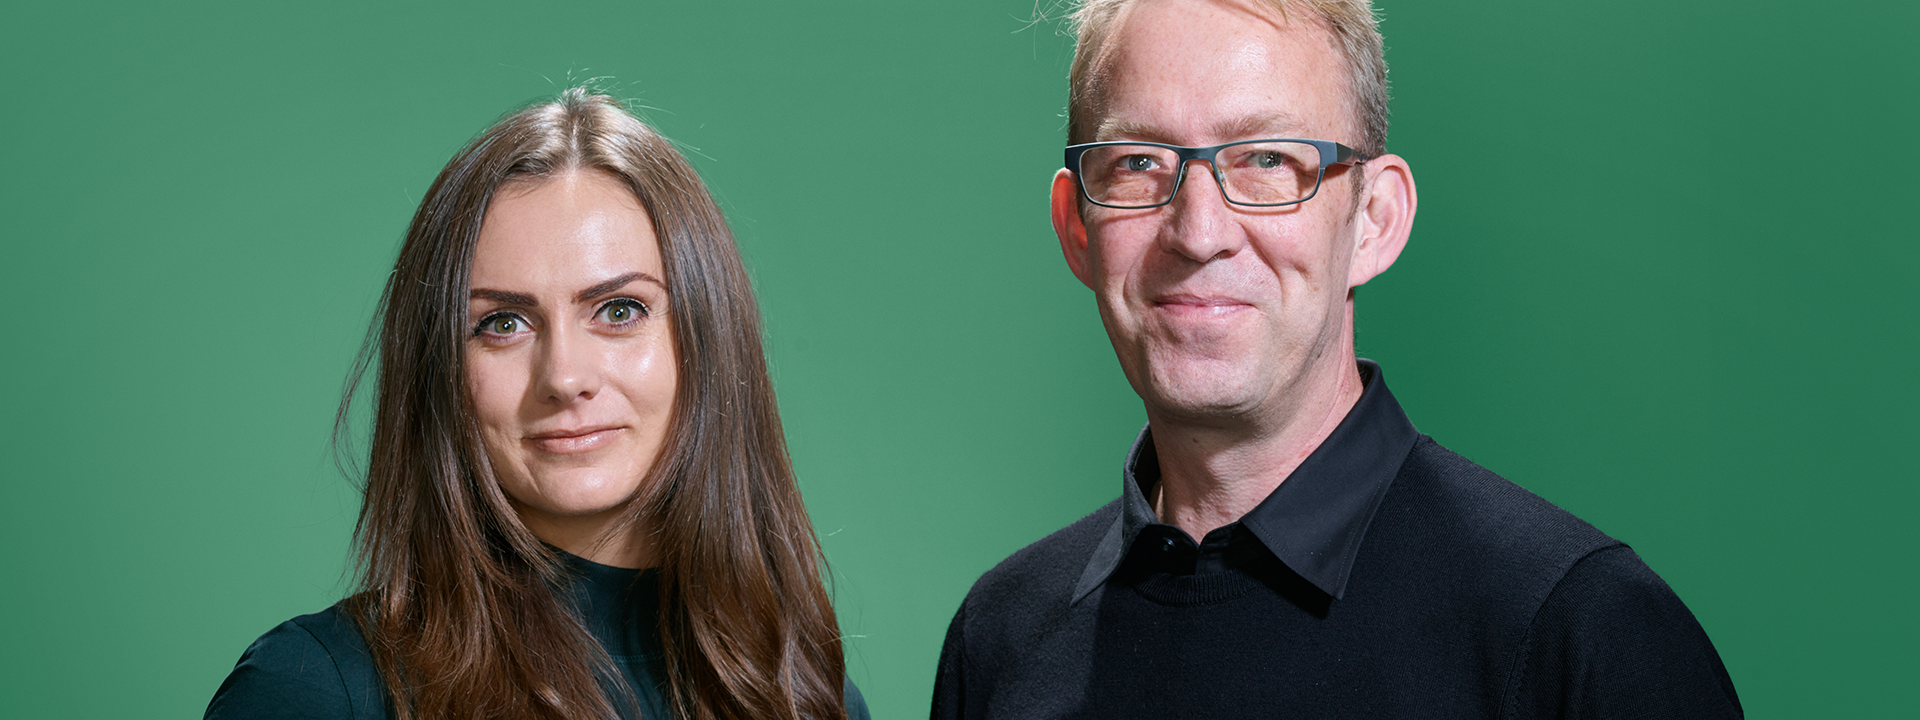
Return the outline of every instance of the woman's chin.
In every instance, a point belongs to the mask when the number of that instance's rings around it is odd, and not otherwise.
[[[532,488],[508,488],[508,493],[522,517],[531,525],[542,523],[553,524],[567,524],[604,522],[627,507],[637,491],[637,483],[570,483],[536,482]]]

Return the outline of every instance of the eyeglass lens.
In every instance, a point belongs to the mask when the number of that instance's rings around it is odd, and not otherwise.
[[[1320,176],[1321,160],[1318,148],[1311,144],[1282,141],[1264,141],[1231,145],[1220,149],[1212,162],[1227,198],[1234,203],[1254,205],[1275,205],[1297,201],[1314,193]],[[1089,197],[1098,203],[1123,207],[1148,207],[1163,204],[1172,198],[1182,167],[1175,150],[1147,145],[1114,145],[1089,148],[1080,158],[1080,178]]]

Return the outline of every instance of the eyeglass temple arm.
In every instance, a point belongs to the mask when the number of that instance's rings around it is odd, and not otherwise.
[[[1332,144],[1336,151],[1334,160],[1331,164],[1361,164],[1374,158],[1338,142]]]

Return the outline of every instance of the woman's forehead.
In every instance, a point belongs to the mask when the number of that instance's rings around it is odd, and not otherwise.
[[[473,282],[476,287],[500,283],[556,285],[593,284],[635,271],[656,278],[665,277],[661,254],[651,219],[624,183],[600,172],[575,172],[532,183],[498,195],[487,211],[475,252]]]

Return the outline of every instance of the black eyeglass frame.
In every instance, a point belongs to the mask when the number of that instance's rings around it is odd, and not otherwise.
[[[1171,203],[1184,183],[1187,165],[1194,160],[1205,160],[1227,203],[1250,207],[1280,207],[1302,203],[1316,196],[1328,167],[1335,165],[1359,165],[1373,158],[1343,144],[1333,141],[1297,138],[1269,138],[1237,141],[1204,147],[1191,147],[1140,141],[1110,141],[1073,145],[1065,147],[1065,166],[1074,176],[1083,198],[1096,205],[1117,209],[1146,209],[1160,207]],[[1215,161],[1220,150],[1239,145],[1272,142],[1289,142],[1311,145],[1317,148],[1320,158],[1320,165],[1313,190],[1302,198],[1280,203],[1250,203],[1235,201],[1228,193],[1223,176]],[[1117,205],[1101,202],[1093,198],[1087,189],[1081,167],[1081,156],[1092,148],[1123,145],[1156,147],[1174,151],[1179,163],[1174,182],[1166,200],[1151,205]]]

